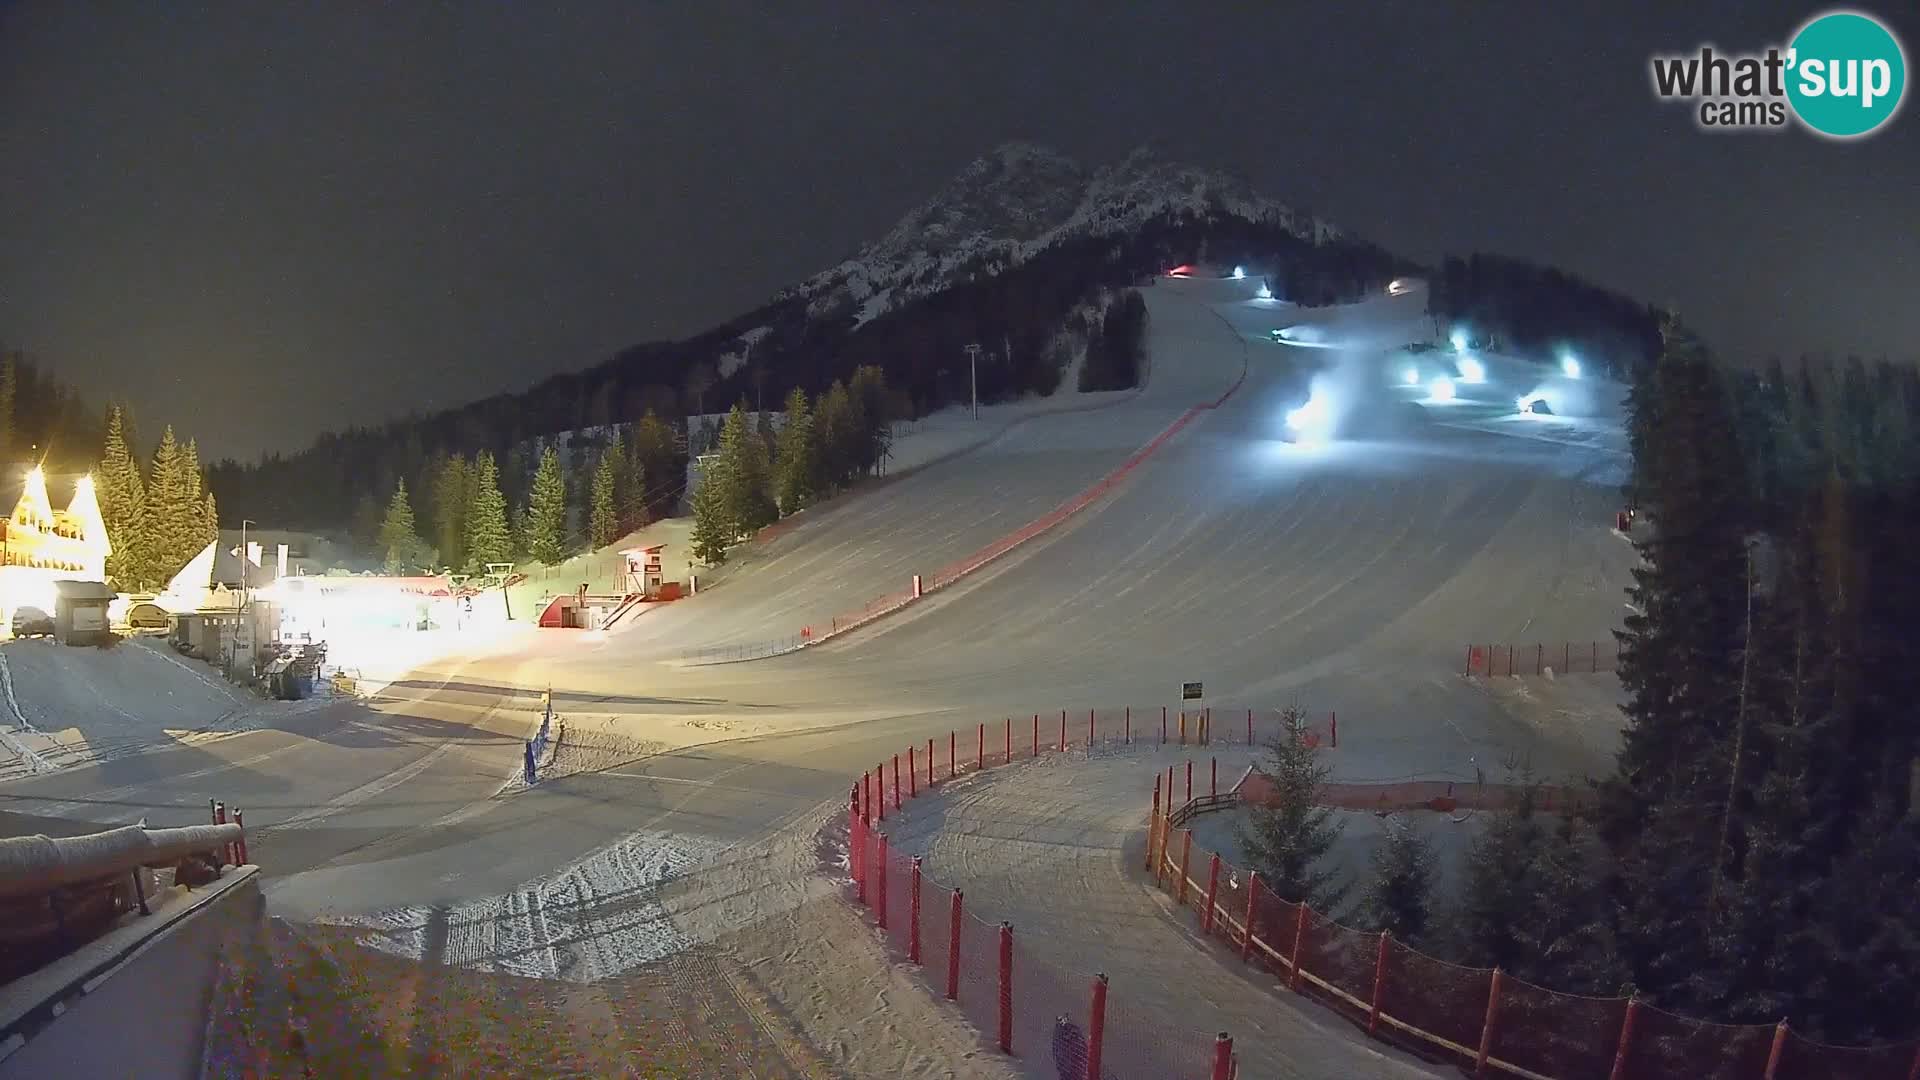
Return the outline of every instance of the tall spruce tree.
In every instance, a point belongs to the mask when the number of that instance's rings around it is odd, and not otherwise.
[[[97,470],[96,489],[100,508],[112,549],[107,565],[107,574],[120,590],[142,590],[154,587],[144,478],[127,442],[123,411],[116,405],[110,409],[102,458]]]
[[[725,561],[727,547],[738,537],[737,528],[730,515],[726,490],[728,485],[722,460],[718,455],[704,459],[702,472],[691,499],[693,521],[690,540],[693,555],[708,565],[718,565]]]
[[[589,534],[592,546],[597,549],[610,545],[621,535],[617,499],[618,473],[621,456],[617,443],[603,452],[594,471],[590,495]]]
[[[467,521],[474,490],[474,479],[468,461],[458,453],[449,456],[441,464],[433,479],[432,502],[434,535],[442,559],[449,567],[462,568],[467,565],[466,552]]]
[[[567,507],[565,482],[558,454],[550,445],[543,452],[530,489],[525,530],[525,549],[530,558],[547,565],[557,564],[565,557],[567,546]]]
[[[415,518],[407,493],[405,482],[401,480],[397,483],[380,528],[378,544],[383,554],[384,570],[390,574],[414,568],[423,546],[417,534]]]
[[[492,452],[482,451],[477,457],[473,473],[473,494],[467,518],[467,529],[464,547],[469,571],[482,572],[488,564],[513,563],[513,550],[507,515],[507,505],[499,483],[497,467]]]
[[[837,489],[852,478],[858,461],[857,450],[861,437],[849,392],[843,383],[836,380],[820,398],[814,410],[817,435],[820,473],[816,483],[816,491],[823,494]]]
[[[1320,865],[1344,831],[1333,810],[1322,805],[1321,789],[1332,770],[1318,759],[1317,750],[1297,735],[1304,721],[1304,714],[1292,706],[1282,713],[1283,733],[1269,744],[1261,767],[1274,791],[1266,805],[1251,807],[1237,828],[1242,849],[1265,885],[1283,900],[1306,903],[1324,914],[1330,914],[1346,895],[1350,884],[1341,882],[1336,871]]]
[[[199,491],[198,476],[187,456],[185,448],[177,442],[172,427],[167,426],[154,455],[147,492],[147,506],[153,557],[152,571],[156,580],[168,580],[203,548],[205,502]]]
[[[750,427],[744,403],[737,403],[729,413],[723,427],[719,454],[721,489],[724,498],[726,519],[736,537],[752,532],[778,519],[770,493],[770,469],[766,446]]]
[[[1386,931],[1402,942],[1417,943],[1425,939],[1430,925],[1438,861],[1430,840],[1405,816],[1397,815],[1387,819],[1385,836],[1371,856],[1371,873],[1362,902],[1363,916],[1373,928]]]
[[[641,491],[648,515],[658,516],[671,512],[684,487],[684,483],[676,479],[685,475],[685,460],[680,455],[672,428],[649,409],[635,429],[633,439],[633,470],[636,488]]]
[[[810,504],[815,496],[814,485],[819,472],[819,451],[810,402],[804,390],[796,387],[788,395],[786,401],[786,421],[778,436],[775,466],[775,490],[780,513],[791,514]]]
[[[1741,664],[1747,608],[1744,486],[1727,397],[1703,345],[1673,319],[1662,327],[1663,354],[1645,375],[1647,392],[1635,394],[1633,424],[1644,426],[1644,451],[1659,467],[1635,478],[1641,504],[1651,518],[1647,536],[1637,542],[1644,564],[1634,569],[1633,610],[1620,634],[1619,678],[1628,695],[1625,731],[1616,775],[1603,786],[1602,830],[1622,874],[1621,947],[1642,985],[1678,986],[1697,976],[1705,963],[1705,918],[1720,857],[1720,813],[1729,785],[1734,742],[1743,722]]]

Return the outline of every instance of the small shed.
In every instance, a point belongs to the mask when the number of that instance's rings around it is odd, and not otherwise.
[[[53,583],[55,594],[54,624],[56,640],[67,645],[91,645],[105,643],[110,635],[108,605],[116,599],[117,594],[100,581],[58,580]]]

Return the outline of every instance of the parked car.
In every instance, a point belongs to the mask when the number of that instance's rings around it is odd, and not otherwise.
[[[35,607],[24,606],[15,610],[12,621],[12,633],[15,638],[34,636],[52,636],[56,630],[53,618],[43,610]]]

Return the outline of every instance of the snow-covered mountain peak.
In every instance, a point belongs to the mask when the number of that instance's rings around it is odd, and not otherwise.
[[[851,306],[859,323],[872,319],[906,299],[939,291],[968,274],[994,271],[1020,263],[1064,239],[1122,234],[1164,215],[1216,220],[1232,217],[1276,225],[1316,243],[1339,237],[1338,230],[1253,191],[1244,181],[1218,172],[1165,160],[1146,146],[1095,172],[1051,147],[1029,142],[1007,142],[971,162],[932,198],[907,213],[889,232],[851,259],[799,285],[788,294],[807,297],[813,315]]]

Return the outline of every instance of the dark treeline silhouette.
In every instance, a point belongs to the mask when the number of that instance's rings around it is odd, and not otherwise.
[[[1920,780],[1920,613],[1920,375],[1910,366],[1814,363],[1753,373],[1725,369],[1681,326],[1668,324],[1663,353],[1633,384],[1629,428],[1635,451],[1632,492],[1647,518],[1620,663],[1628,723],[1617,775],[1603,787],[1602,833],[1614,858],[1608,883],[1621,955],[1637,989],[1663,1006],[1730,1021],[1768,1023],[1785,1016],[1810,1037],[1846,1043],[1914,1037],[1920,989],[1920,845],[1913,799]]]
[[[509,454],[536,436],[636,420],[649,410],[683,428],[685,417],[738,398],[776,410],[785,391],[796,387],[816,396],[862,367],[879,367],[899,403],[889,411],[904,420],[968,399],[968,343],[982,346],[976,374],[982,402],[1058,389],[1072,350],[1059,342],[1121,291],[1170,266],[1204,259],[1268,275],[1281,297],[1316,304],[1356,297],[1411,267],[1376,247],[1352,241],[1312,242],[1298,237],[1283,223],[1182,215],[1160,217],[1127,234],[1066,240],[1011,268],[989,258],[958,277],[957,283],[859,324],[851,299],[831,311],[809,311],[811,299],[796,292],[691,339],[635,346],[588,370],[546,378],[523,393],[496,395],[455,409],[322,435],[309,449],[246,463],[223,461],[211,470],[227,512],[289,528],[343,527],[369,494],[391,492],[400,481],[423,491],[433,459],[488,450],[502,463],[502,488],[516,506],[520,494],[510,489],[527,470],[509,467]],[[1097,373],[1100,388],[1131,384],[1138,375],[1115,363]]]
[[[1430,283],[1429,310],[1447,330],[1458,326],[1474,340],[1491,340],[1501,350],[1550,362],[1567,349],[1586,365],[1622,378],[1657,355],[1660,347],[1658,311],[1631,298],[1594,285],[1558,269],[1498,255],[1476,253],[1466,257],[1448,256]]]

